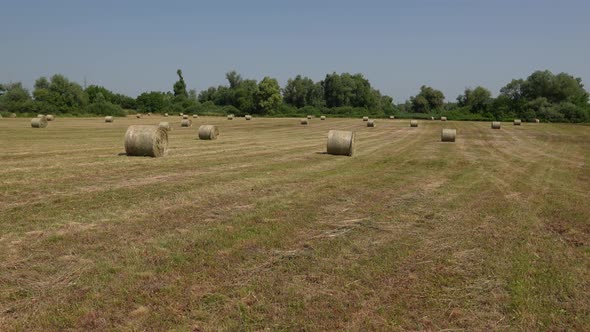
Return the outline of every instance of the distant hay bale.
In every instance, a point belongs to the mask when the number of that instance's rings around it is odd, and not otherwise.
[[[189,119],[183,119],[181,122],[181,127],[191,127],[192,125],[192,121]]]
[[[376,127],[376,123],[375,120],[371,119],[372,120],[368,120],[367,123],[367,127],[372,127],[372,128]]]
[[[323,116],[323,114],[320,118],[320,120],[326,120],[326,116]]]
[[[535,124],[536,123],[540,123],[540,120],[538,119],[534,119]]]
[[[447,117],[443,117],[445,116],[441,117],[441,121],[447,121]]]
[[[47,120],[45,116],[41,116],[43,117],[33,118],[31,121],[31,127],[34,128],[46,128],[48,124]]]
[[[183,117],[185,115],[183,113],[179,113],[179,116]]]
[[[193,114],[193,118],[198,118],[198,115],[197,114]]]
[[[410,123],[410,127],[418,127],[418,121],[416,120],[411,120]]]
[[[10,116],[10,118],[16,118],[17,116],[17,114],[15,113],[11,113]]]
[[[46,117],[46,116],[42,114],[38,114],[37,117],[38,118]]]
[[[164,113],[164,117],[168,117],[169,116],[168,113]]]
[[[250,115],[246,115],[245,118],[247,120],[251,120],[252,118],[252,116]]]
[[[153,113],[149,112],[148,111],[147,116],[151,116],[152,114]]]
[[[363,119],[363,121],[368,121],[369,119],[369,117],[365,116],[361,119]]]
[[[522,122],[520,119],[515,119],[513,122],[515,126],[520,126]]]
[[[113,116],[106,116],[104,120],[105,120],[106,123],[110,123],[114,122],[114,120]]]
[[[493,121],[491,124],[491,128],[494,129],[501,129],[501,122],[497,121]]]
[[[429,118],[432,120],[435,120],[435,118],[433,117]]]
[[[233,120],[234,118],[234,116],[235,115],[231,114],[227,116],[227,120]]]
[[[391,115],[390,117],[389,115],[389,119],[395,119],[395,116]]]
[[[166,131],[167,131],[167,132],[172,130],[172,127],[169,122],[160,122],[159,125],[159,127]]]
[[[55,119],[53,115],[47,115],[46,117],[47,121],[53,121]]]
[[[300,122],[301,125],[308,125],[309,122],[307,118],[305,119],[301,119]]]
[[[333,155],[339,155],[352,156],[354,153],[355,133],[351,131],[330,130],[328,134],[327,145],[327,153]]]
[[[307,119],[310,120],[312,119],[312,115],[307,115]]]
[[[219,132],[218,128],[214,125],[201,125],[198,130],[198,133],[199,139],[204,140],[212,140],[216,139],[219,134]]]
[[[182,115],[183,120],[184,119],[188,119],[190,117],[187,115]]]
[[[166,155],[168,144],[168,135],[166,131],[158,126],[148,125],[132,125],[128,127],[125,136],[125,142],[124,142],[126,154],[129,156],[143,156],[160,157]]]
[[[444,142],[455,142],[456,136],[456,129],[442,129],[441,136],[441,141]]]
[[[136,118],[138,118],[138,119],[142,117],[141,114],[136,114]]]

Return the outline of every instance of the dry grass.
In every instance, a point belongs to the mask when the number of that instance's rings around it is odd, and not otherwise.
[[[441,122],[425,122],[412,130],[403,119],[384,122],[377,128],[369,128],[359,119],[329,119],[304,128],[293,119],[257,119],[253,121],[228,121],[224,118],[199,117],[194,124],[217,124],[224,134],[214,141],[198,141],[196,128],[169,132],[169,156],[162,158],[137,158],[122,156],[124,132],[129,124],[158,124],[163,117],[118,119],[109,125],[102,119],[60,119],[44,130],[32,130],[28,119],[1,119],[0,124],[0,319],[0,331],[49,330],[296,330],[590,330],[590,140],[588,126],[542,124],[491,130],[488,123],[452,122],[461,133],[455,144],[440,143]],[[352,158],[324,154],[328,129],[356,130],[356,155]],[[180,119],[170,123],[179,128]]]

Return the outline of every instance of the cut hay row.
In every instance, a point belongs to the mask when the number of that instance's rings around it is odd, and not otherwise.
[[[142,156],[159,157],[163,156],[167,153],[168,141],[168,136],[166,131],[158,126],[142,125],[132,125],[127,128],[124,142],[126,154],[129,156]]]

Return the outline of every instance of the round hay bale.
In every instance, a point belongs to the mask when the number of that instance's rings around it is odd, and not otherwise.
[[[190,117],[187,115],[182,115],[183,120],[184,119],[188,119]]]
[[[147,115],[150,116],[153,114],[150,112],[148,112]]]
[[[320,120],[326,120],[326,116],[322,116],[321,115]]]
[[[165,112],[164,117],[168,117],[169,116],[167,112],[166,114]]]
[[[192,125],[192,121],[189,119],[183,119],[181,122],[181,127],[191,127]]]
[[[301,125],[308,125],[309,122],[307,118],[305,119],[301,119],[300,122]]]
[[[193,114],[193,118],[198,118],[198,115],[197,114]]]
[[[411,120],[410,123],[410,127],[418,127],[418,121],[416,120]]]
[[[148,125],[132,125],[128,127],[125,136],[125,142],[124,142],[126,154],[129,156],[144,156],[159,157],[163,156],[167,153],[168,141],[168,135],[166,131],[158,126]]]
[[[250,115],[246,115],[245,118],[247,120],[251,120],[252,118],[252,116]]]
[[[327,153],[333,155],[339,155],[352,156],[354,153],[355,133],[351,131],[330,130],[328,134],[327,145]]]
[[[493,121],[491,124],[491,128],[494,129],[501,129],[501,122],[497,121]]]
[[[183,113],[179,113],[179,116],[183,117],[184,114]]]
[[[136,117],[136,118],[140,119],[138,118],[141,118],[141,114],[137,114]]]
[[[172,130],[172,127],[169,122],[160,122],[159,125],[159,127],[168,132]]]
[[[442,129],[441,136],[441,141],[444,142],[455,142],[456,136],[456,129]]]
[[[371,127],[372,128],[376,127],[376,125],[375,120],[371,119],[372,120],[368,120],[367,123],[367,127]]]
[[[235,115],[231,114],[227,116],[227,120],[233,120],[234,118],[234,116]]]
[[[31,121],[31,127],[34,128],[46,128],[48,124],[45,116],[41,116],[43,117],[33,118]]]
[[[520,126],[522,122],[520,119],[515,119],[513,122],[515,126]]]
[[[212,140],[216,139],[219,134],[219,132],[218,128],[214,125],[201,125],[198,130],[198,133],[199,139],[204,140]]]
[[[114,122],[114,120],[113,116],[106,116],[104,120],[105,120],[106,123],[110,123]]]
[[[310,120],[312,119],[312,115],[307,115],[307,119]]]
[[[389,115],[389,119],[395,119],[395,116],[391,115],[390,117]]]
[[[441,121],[447,121],[447,117],[443,117],[445,116],[441,117]]]
[[[536,123],[540,123],[540,120],[538,119],[534,119],[535,124]]]
[[[38,114],[37,117],[38,118],[46,117],[46,116],[42,114]]]
[[[435,118],[433,117],[429,118],[432,120],[435,120]]]
[[[369,119],[369,117],[365,116],[361,119],[364,121],[368,121]]]
[[[17,116],[17,114],[15,113],[11,113],[10,116],[10,118],[16,118]]]
[[[53,121],[55,119],[53,115],[47,115],[46,117],[47,121]]]

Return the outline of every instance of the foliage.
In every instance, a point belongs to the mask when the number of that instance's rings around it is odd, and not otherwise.
[[[137,110],[140,112],[146,113],[150,112],[155,113],[164,111],[170,107],[170,101],[171,97],[170,94],[165,93],[161,92],[154,91],[143,93],[137,97],[136,101],[137,105]]]
[[[420,93],[415,96],[410,98],[411,108],[412,111],[418,113],[427,113],[431,111],[435,111],[440,109],[444,104],[445,95],[440,91],[424,85],[420,88]]]
[[[93,103],[87,106],[86,112],[90,114],[104,116],[125,116],[126,112],[122,108],[121,106],[112,103],[108,101],[100,91],[93,96]]]
[[[269,77],[264,77],[262,81],[258,85],[258,89],[255,94],[256,108],[256,113],[259,114],[266,115],[275,113],[279,106],[282,102],[282,98],[279,85],[277,80]]]
[[[88,95],[85,93],[80,85],[74,82],[70,82],[67,78],[62,75],[56,74],[51,77],[49,81],[44,77],[42,77],[36,81],[33,94],[35,101],[44,112],[56,114],[63,113],[74,113],[79,112],[85,108],[88,104]]]

